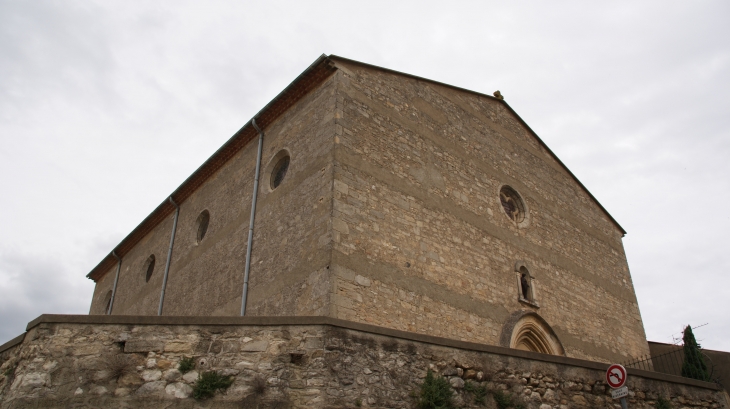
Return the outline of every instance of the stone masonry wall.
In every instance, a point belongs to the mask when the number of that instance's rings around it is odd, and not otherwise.
[[[457,403],[464,408],[484,407],[495,408],[494,393],[500,390],[528,409],[615,408],[604,381],[605,364],[449,340],[325,318],[303,317],[234,318],[230,317],[135,317],[41,316],[32,326],[21,344],[0,353],[0,408],[76,408],[99,407],[152,408],[415,408],[415,398],[428,370],[447,378],[454,390]],[[648,372],[629,370],[630,404],[632,408],[652,408],[659,397],[670,400],[674,408],[727,408],[726,396],[712,384]],[[206,371],[215,371],[234,380],[230,388],[208,400],[197,401],[190,397],[199,375]],[[474,396],[465,390],[467,384],[488,389],[484,406],[474,403]],[[182,358],[194,358],[195,368],[184,374],[177,369]],[[119,362],[124,362],[127,370],[119,370]]]
[[[255,315],[325,315],[328,309],[330,229],[332,186],[332,149],[334,134],[334,87],[331,78],[311,92],[265,129],[264,142],[249,286],[248,313]],[[257,145],[255,138],[213,175],[181,205],[162,315],[239,315],[240,309]],[[173,219],[172,215],[156,227],[128,254],[124,255],[112,315],[156,315],[159,302]],[[270,161],[283,148],[289,152],[291,160],[285,179],[277,189],[271,190],[269,182]],[[106,297],[113,288],[115,266],[97,282],[90,310],[90,314],[104,314]],[[209,210],[210,220],[207,232],[202,241],[197,242],[197,218],[203,210]],[[150,254],[155,254],[156,264],[152,278],[146,283],[144,265]]]
[[[338,61],[337,123],[333,233],[333,317],[499,346],[501,330],[507,318],[517,311],[535,311],[550,324],[565,348],[566,356],[605,361],[621,361],[648,353],[644,330],[621,240],[622,232],[514,114],[495,99],[377,69]],[[499,199],[499,187],[506,184],[519,191],[529,209],[528,221],[519,226],[505,215]],[[526,262],[533,277],[538,307],[518,301],[519,292],[514,267],[517,261]]]

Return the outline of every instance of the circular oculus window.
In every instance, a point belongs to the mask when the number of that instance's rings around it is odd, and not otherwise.
[[[290,163],[290,159],[289,155],[287,155],[282,157],[277,161],[272,170],[270,180],[270,186],[272,190],[277,188],[281,184],[285,177]]]
[[[526,216],[526,207],[520,195],[512,188],[508,186],[503,186],[500,190],[499,196],[501,204],[506,215],[512,220],[517,223],[520,223],[524,221]]]

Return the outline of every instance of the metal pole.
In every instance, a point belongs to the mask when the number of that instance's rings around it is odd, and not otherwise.
[[[116,255],[115,251],[112,251],[112,255],[118,260],[115,278],[113,286],[112,293],[108,309],[106,313],[108,314],[106,315],[111,315],[111,313],[113,305],[118,281],[121,265],[121,258]]]
[[[171,260],[172,253],[179,213],[179,208],[170,195],[169,200],[175,207],[176,209],[174,216],[171,238],[169,246],[166,264],[164,273],[162,286],[161,293],[158,310],[158,317],[162,314],[164,300],[166,287]]]
[[[245,265],[244,279],[242,297],[241,311],[240,315],[245,316],[250,268],[252,244],[257,196],[258,189],[260,168],[261,162],[264,133],[256,124],[255,118],[253,118],[251,122],[252,126],[259,132],[259,140],[254,183],[251,208],[250,221],[247,246]]]
[[[621,398],[620,397],[620,401],[622,408],[623,409],[628,409],[628,405],[625,397]]]

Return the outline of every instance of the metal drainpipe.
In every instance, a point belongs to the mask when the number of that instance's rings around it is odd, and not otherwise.
[[[250,267],[252,243],[256,207],[260,168],[261,162],[264,133],[256,124],[255,118],[253,118],[251,122],[252,126],[259,132],[259,140],[257,158],[253,191],[248,239],[245,266],[244,280],[242,297],[241,316],[245,316],[247,298]]]
[[[179,213],[180,208],[174,201],[170,195],[169,200],[176,208],[174,216],[172,231],[164,274],[159,305],[158,310],[158,317],[162,314],[165,292],[171,260],[172,253]]]
[[[108,314],[106,315],[111,315],[111,313],[114,301],[117,285],[121,266],[121,262],[122,262],[120,257],[116,255],[115,251],[112,251],[112,255],[118,260],[118,263],[114,282],[113,286],[112,293],[108,309],[106,313]]]

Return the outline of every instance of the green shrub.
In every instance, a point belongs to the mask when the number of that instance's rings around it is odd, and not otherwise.
[[[655,408],[658,409],[671,409],[671,406],[669,401],[661,397],[659,397],[655,405]]]
[[[179,371],[184,374],[194,369],[195,367],[195,363],[193,357],[187,358],[184,357],[180,362],[179,365]]]
[[[453,391],[448,381],[444,378],[439,376],[435,377],[430,369],[423,383],[420,388],[420,394],[416,397],[418,398],[417,405],[418,409],[456,409],[453,399]]]
[[[193,386],[193,397],[196,399],[204,399],[212,397],[217,390],[225,390],[231,386],[233,382],[233,378],[223,376],[214,371],[208,371],[201,374]]]
[[[684,344],[683,348],[684,356],[684,361],[681,370],[681,376],[704,381],[710,381],[710,375],[708,371],[707,365],[704,361],[700,346],[697,342],[693,334],[691,326],[687,325],[683,333],[683,340]]]
[[[498,409],[506,409],[511,408],[518,409],[522,409],[525,407],[521,403],[515,402],[511,395],[500,390],[493,391],[494,398],[497,405]]]
[[[483,385],[476,385],[472,382],[468,381],[465,383],[464,390],[467,392],[471,393],[473,396],[474,403],[482,406],[486,405],[486,397],[488,393],[487,388]]]

